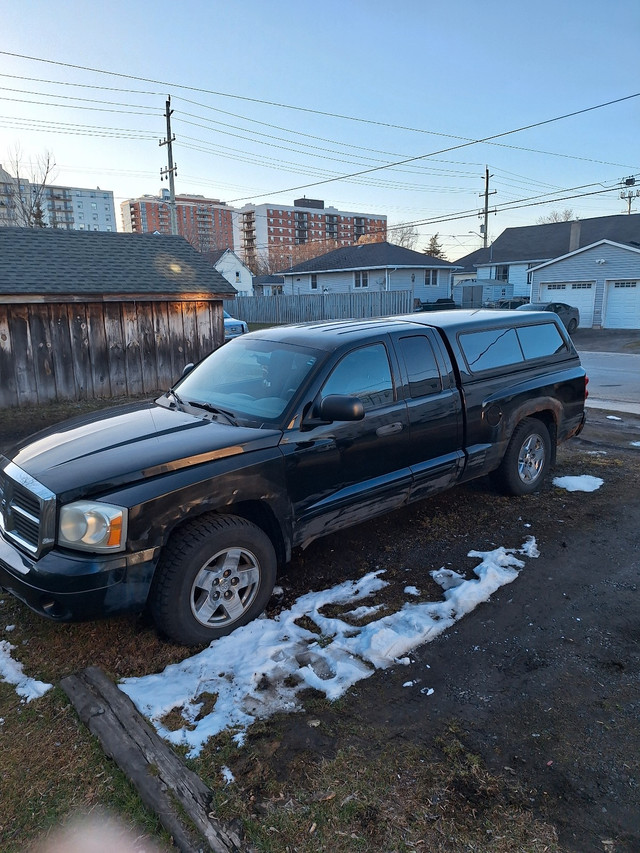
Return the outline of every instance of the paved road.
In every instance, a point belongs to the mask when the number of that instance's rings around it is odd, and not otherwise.
[[[580,358],[589,378],[589,396],[587,405],[593,408],[608,409],[640,414],[640,355],[604,352],[580,351]]]

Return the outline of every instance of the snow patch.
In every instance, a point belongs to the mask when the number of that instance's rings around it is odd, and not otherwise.
[[[571,492],[581,491],[584,492],[592,492],[598,489],[604,484],[604,480],[600,478],[587,475],[582,475],[578,476],[573,476],[557,477],[553,479],[553,485]]]
[[[0,677],[2,681],[15,685],[17,694],[27,702],[40,697],[53,687],[52,685],[32,679],[24,674],[23,665],[12,658],[11,653],[16,647],[3,639],[0,643]]]
[[[151,719],[159,734],[173,744],[188,746],[190,758],[198,755],[207,739],[226,729],[235,730],[234,740],[242,746],[246,729],[256,720],[276,713],[300,711],[299,693],[309,687],[322,691],[330,701],[339,698],[356,682],[406,659],[409,652],[439,635],[505,584],[513,582],[525,563],[514,555],[538,556],[534,537],[529,537],[521,549],[498,548],[486,552],[472,551],[468,554],[480,561],[474,572],[477,578],[466,580],[461,574],[443,568],[430,574],[445,592],[441,601],[405,603],[400,610],[360,626],[352,621],[359,609],[348,609],[340,616],[327,617],[322,611],[328,605],[350,605],[373,595],[388,585],[376,570],[355,581],[347,581],[330,589],[301,596],[291,608],[274,619],[261,619],[235,630],[232,635],[217,640],[200,653],[153,675],[124,679],[119,685],[144,715]],[[163,723],[164,716],[177,709],[186,723],[178,730],[169,730]],[[213,710],[202,716],[201,694],[217,696]],[[315,632],[298,624],[303,616],[317,627]]]

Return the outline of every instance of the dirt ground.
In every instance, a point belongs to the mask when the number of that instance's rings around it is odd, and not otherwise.
[[[640,450],[629,445],[640,440],[640,417],[609,421],[606,413],[592,412],[582,437],[560,448],[555,475],[589,474],[603,478],[605,485],[594,493],[570,493],[547,485],[539,495],[518,500],[497,498],[483,479],[375,523],[315,544],[288,572],[293,587],[299,592],[301,568],[323,565],[326,583],[337,580],[349,560],[360,570],[388,566],[391,579],[400,571],[402,583],[423,585],[426,572],[444,565],[469,571],[468,550],[520,546],[529,533],[535,536],[542,556],[528,564],[521,576],[440,638],[414,652],[411,666],[382,673],[362,684],[341,711],[369,720],[372,750],[382,747],[378,739],[431,743],[453,720],[465,747],[481,755],[489,769],[509,776],[525,791],[534,814],[555,825],[562,848],[577,853],[640,851],[640,796],[639,667],[640,611],[638,593],[640,562]],[[313,733],[295,717],[279,753],[284,763],[290,762],[298,749],[313,750]],[[402,688],[404,682],[415,679],[435,692],[430,696]],[[322,740],[315,747],[324,754],[328,745]]]
[[[604,479],[603,487],[592,493],[569,492],[554,487],[550,477],[540,493],[524,498],[497,497],[485,478],[372,522],[313,543],[306,551],[298,551],[280,579],[285,594],[273,609],[285,607],[301,594],[382,568],[401,599],[406,584],[428,589],[429,571],[445,566],[470,574],[477,561],[468,558],[468,551],[521,546],[529,534],[535,536],[541,557],[528,561],[519,578],[434,641],[414,651],[411,664],[380,672],[355,687],[338,705],[314,711],[321,724],[311,728],[307,714],[291,716],[277,744],[268,732],[252,741],[252,762],[267,765],[272,778],[287,779],[303,766],[306,773],[354,742],[373,758],[393,744],[431,748],[447,732],[454,730],[459,741],[522,798],[522,806],[557,830],[560,849],[574,853],[636,853],[640,848],[640,607],[638,597],[640,562],[640,447],[640,416],[591,410],[582,436],[560,447],[554,476],[589,474]],[[22,421],[0,417],[0,449],[27,431]],[[638,333],[617,340],[624,351],[637,352]],[[480,815],[484,805],[470,792],[460,792]],[[410,680],[434,690],[431,695],[403,687]],[[599,344],[586,336],[576,346],[588,351]],[[243,767],[231,766],[239,780]],[[259,789],[250,792],[259,802]]]

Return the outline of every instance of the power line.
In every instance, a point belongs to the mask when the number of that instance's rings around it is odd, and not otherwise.
[[[377,120],[338,113],[247,96],[165,81],[92,67],[52,60],[6,51],[0,51],[0,55],[5,55],[37,62],[131,80],[167,87],[175,88],[253,103],[328,117],[417,133],[442,136],[447,138],[462,139],[454,135]],[[638,97],[640,93],[635,93],[560,116],[521,127],[517,129],[475,140],[466,140],[463,144],[444,151],[453,150],[470,145],[488,142],[524,130],[530,129],[626,101]]]
[[[394,162],[383,166],[373,167],[343,176],[342,180],[344,180],[383,169],[401,165],[421,159],[446,153],[507,136],[527,130],[543,126],[598,109],[633,98],[639,97],[640,93],[625,97],[561,115],[556,117],[540,121],[471,141],[458,144],[458,145]],[[276,192],[294,192],[342,179],[340,178],[332,178],[326,180],[304,185],[282,189]],[[247,198],[231,199],[230,203],[247,200]],[[264,193],[263,195],[271,195],[275,193]]]

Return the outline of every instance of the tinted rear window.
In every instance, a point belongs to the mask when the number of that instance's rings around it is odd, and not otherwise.
[[[514,328],[501,328],[460,334],[460,343],[469,368],[473,373],[523,362],[524,358]]]
[[[568,348],[555,324],[550,322],[536,325],[519,327],[517,332],[525,358],[529,360],[568,351]]]
[[[460,334],[460,344],[470,371],[474,373],[508,366],[569,351],[555,323],[541,323],[516,328],[498,329],[464,333]]]

